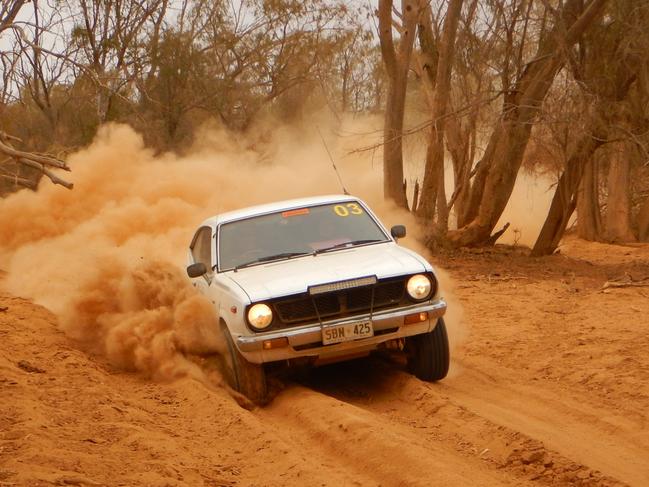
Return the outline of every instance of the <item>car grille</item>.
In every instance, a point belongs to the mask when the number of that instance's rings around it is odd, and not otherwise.
[[[319,295],[312,296],[306,293],[276,300],[272,303],[279,321],[276,325],[280,328],[287,325],[293,325],[305,322],[329,319],[363,313],[398,305],[403,301],[405,289],[405,276],[395,279],[383,280],[373,285],[331,292]]]

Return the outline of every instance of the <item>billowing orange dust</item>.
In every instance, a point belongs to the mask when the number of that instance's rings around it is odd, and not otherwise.
[[[68,157],[75,186],[72,192],[43,180],[37,192],[22,191],[0,201],[0,267],[8,272],[4,285],[15,295],[31,297],[55,312],[65,333],[104,354],[117,366],[138,370],[162,381],[185,375],[200,376],[201,370],[186,355],[219,350],[218,317],[211,303],[194,291],[184,273],[187,248],[194,231],[204,218],[231,209],[294,197],[342,192],[316,127],[298,129],[282,127],[260,134],[259,140],[241,139],[218,129],[205,130],[187,156],[157,155],[145,147],[140,136],[127,126],[110,124],[101,128],[92,145]],[[407,223],[411,235],[416,235],[416,224],[409,214],[382,202],[381,168],[375,155],[367,153],[345,157],[350,144],[364,145],[363,137],[338,138],[326,134],[329,144],[336,156],[341,175],[351,193],[366,199],[388,224]],[[449,279],[442,273],[444,295],[450,299],[450,336],[460,336],[460,307],[452,298]],[[423,251],[416,239],[411,236],[402,242]],[[362,127],[347,126],[348,132],[366,131],[367,120]]]

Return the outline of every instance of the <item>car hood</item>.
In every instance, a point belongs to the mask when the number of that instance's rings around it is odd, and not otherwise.
[[[284,296],[306,292],[309,286],[374,275],[379,279],[401,275],[422,272],[430,269],[430,265],[420,256],[391,242],[386,243],[362,246],[287,260],[272,262],[228,272],[228,277],[242,288],[253,302]]]

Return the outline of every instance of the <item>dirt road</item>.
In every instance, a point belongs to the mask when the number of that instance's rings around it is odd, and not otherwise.
[[[533,260],[512,249],[460,253],[437,257],[456,282],[455,294],[462,304],[469,334],[455,349],[450,377],[438,384],[426,384],[408,375],[398,357],[383,356],[319,369],[300,382],[287,384],[268,407],[251,411],[240,408],[223,388],[188,379],[159,384],[111,367],[104,358],[85,353],[57,329],[56,319],[49,311],[17,296],[0,295],[0,485],[151,485],[155,486],[284,485],[649,485],[649,288],[640,285],[649,275],[649,247],[612,247],[570,240],[559,255]]]

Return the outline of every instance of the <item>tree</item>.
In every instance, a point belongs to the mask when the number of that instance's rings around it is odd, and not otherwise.
[[[532,255],[544,255],[551,254],[557,247],[564,233],[570,219],[577,205],[577,190],[582,180],[585,168],[589,165],[595,152],[605,141],[605,137],[599,137],[592,133],[587,133],[579,141],[566,163],[566,169],[561,175],[546,219],[532,251]]]
[[[644,35],[644,19],[648,16],[647,8],[631,8],[636,4],[621,0],[609,5],[608,12],[612,21],[593,27],[580,43],[577,51],[570,54],[570,69],[586,99],[591,101],[593,107],[583,107],[582,112],[587,114],[584,131],[576,143],[558,183],[548,215],[532,251],[533,255],[547,255],[556,249],[574,210],[578,208],[578,228],[580,236],[592,240],[602,238],[602,223],[599,207],[597,173],[595,166],[595,153],[601,148],[609,158],[608,204],[606,219],[607,238],[611,241],[630,241],[635,239],[631,229],[630,184],[630,144],[628,134],[632,134],[631,99],[638,80],[648,64],[639,53],[645,51],[637,45]],[[609,141],[617,141],[613,147],[605,146]]]
[[[455,46],[455,39],[462,7],[462,0],[449,0],[446,16],[440,40],[435,49],[438,54],[434,79],[430,79],[430,85],[435,87],[432,98],[431,117],[433,122],[427,151],[420,202],[417,209],[418,215],[431,222],[435,215],[435,206],[437,206],[437,220],[436,225],[439,233],[446,233],[448,226],[448,209],[444,184],[444,156],[445,122],[447,111]],[[424,15],[428,19],[420,24],[420,28],[429,31],[422,36],[425,40],[433,37],[430,18],[432,14],[429,4]],[[432,71],[428,70],[428,77]]]
[[[147,51],[144,46],[149,46],[149,53],[159,40],[160,27],[167,12],[168,0],[145,0],[137,2],[126,0],[66,0],[67,8],[75,25],[70,40],[79,50],[80,60],[74,65],[94,82],[96,89],[95,109],[98,123],[103,123],[117,118],[116,104],[119,99],[128,99],[125,92],[138,76],[138,70],[143,69],[142,57]]]
[[[592,0],[582,7],[582,0],[568,0],[558,13],[554,27],[548,32],[540,35],[535,57],[526,64],[511,88],[505,92],[503,108],[500,120],[490,138],[483,156],[475,170],[468,213],[470,221],[463,227],[449,233],[449,239],[456,245],[472,245],[488,241],[492,231],[505,208],[513,189],[518,171],[521,165],[534,120],[556,75],[564,63],[564,51],[576,43],[587,29],[600,15],[607,0]]]
[[[395,47],[393,36],[393,26],[394,22],[392,17],[393,5],[392,0],[379,0],[378,16],[379,20],[379,34],[382,56],[388,78],[387,97],[385,111],[383,155],[384,197],[407,209],[406,195],[403,186],[403,129],[407,83],[410,66],[410,60],[416,33],[416,25],[420,10],[419,0],[402,0],[401,7],[401,24],[396,28],[400,32],[399,47]]]

